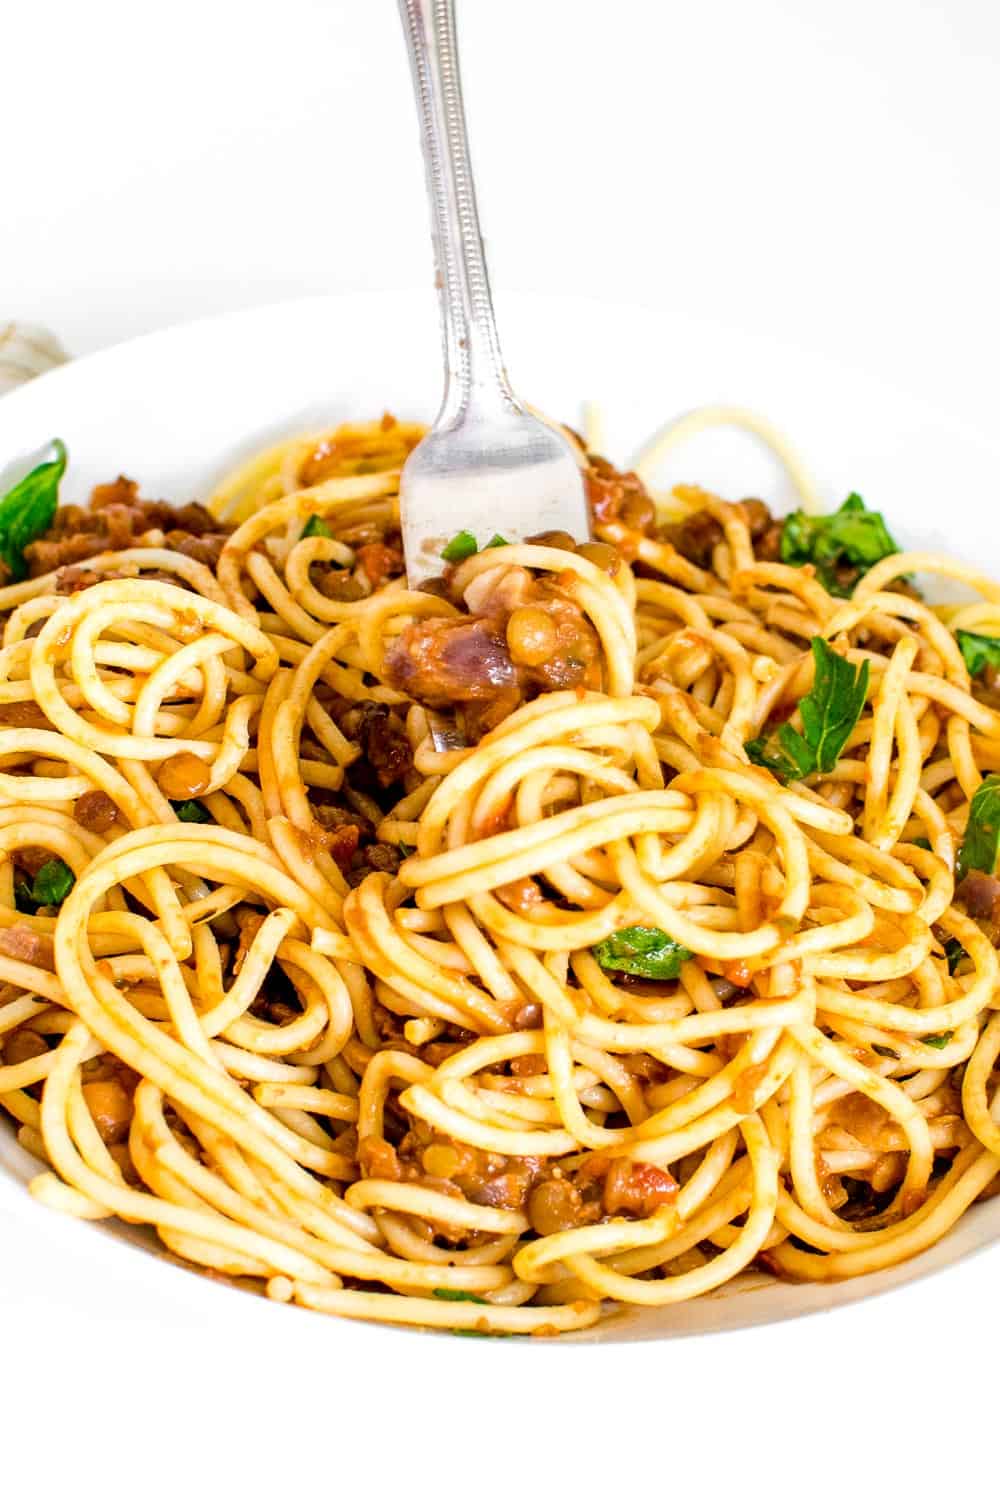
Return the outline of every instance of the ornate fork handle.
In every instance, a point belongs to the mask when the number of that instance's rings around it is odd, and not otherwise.
[[[446,367],[446,386],[437,424],[446,426],[467,416],[471,408],[522,410],[510,388],[497,335],[470,161],[458,58],[453,0],[399,0],[417,100],[424,156],[433,211],[433,235]]]

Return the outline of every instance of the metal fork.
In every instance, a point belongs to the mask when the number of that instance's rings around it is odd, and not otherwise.
[[[401,521],[409,586],[441,572],[441,550],[458,531],[469,531],[481,548],[498,534],[511,543],[543,531],[561,530],[582,541],[590,537],[588,512],[581,470],[570,445],[561,434],[525,410],[510,387],[498,341],[472,176],[459,71],[453,0],[399,0],[417,101],[428,184],[445,356],[445,391],[434,426],[404,464],[401,481]]]

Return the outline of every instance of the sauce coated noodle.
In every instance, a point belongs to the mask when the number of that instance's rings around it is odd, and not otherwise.
[[[343,1315],[480,1333],[552,1333],[587,1328],[610,1303],[661,1306],[707,1293],[755,1264],[790,1279],[823,1280],[883,1269],[930,1246],[992,1185],[1000,1160],[991,1071],[1000,1048],[990,891],[955,896],[954,860],[981,777],[1000,767],[1000,711],[969,673],[952,629],[904,581],[917,567],[973,583],[984,600],[961,617],[978,629],[1000,623],[1000,588],[942,557],[887,556],[837,598],[806,568],[781,561],[781,527],[758,500],[732,504],[687,486],[661,497],[584,451],[597,540],[580,548],[557,534],[471,553],[419,593],[404,586],[397,517],[399,468],[422,430],[390,419],[283,443],[253,459],[175,524],[122,480],[27,550],[33,576],[0,590],[5,623],[0,673],[0,1101],[43,1166],[30,1191],[62,1212],[149,1224],[173,1254],[218,1273],[259,1280],[273,1298]],[[818,639],[850,665],[864,701],[831,764],[788,779],[747,755],[817,687]],[[440,713],[453,719],[467,747],[439,751],[429,729]]]

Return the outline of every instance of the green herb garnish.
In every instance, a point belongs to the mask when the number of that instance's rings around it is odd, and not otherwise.
[[[461,530],[449,541],[440,554],[441,558],[448,563],[459,563],[476,554],[479,550],[475,537],[469,530]],[[499,534],[494,534],[481,550],[487,550],[510,545],[507,539]]]
[[[880,1056],[898,1060],[899,1053],[893,1049],[882,1044],[872,1044],[872,1050]]]
[[[919,836],[910,841],[913,845],[929,852],[933,852],[931,843],[925,836]]]
[[[650,979],[676,979],[683,964],[692,957],[692,952],[657,927],[631,926],[617,931],[592,947],[592,953],[602,968],[619,971]]]
[[[31,898],[37,906],[60,906],[75,884],[75,877],[69,866],[60,857],[45,861],[35,876],[31,890]]]
[[[952,1039],[954,1034],[952,1030],[941,1033],[926,1035],[920,1039],[924,1045],[940,1050],[946,1047]]]
[[[170,803],[176,815],[180,821],[190,823],[207,823],[212,821],[211,815],[203,803],[195,799],[187,799]]]
[[[316,514],[309,517],[300,535],[300,540],[316,537],[320,537],[329,539],[333,537],[333,533],[328,523]]]
[[[987,665],[1000,669],[1000,637],[980,634],[959,629],[955,634],[967,668],[971,676],[977,676]]]
[[[783,783],[802,779],[816,769],[813,758],[801,736],[788,724],[783,724],[767,738],[759,737],[745,743],[744,747],[749,758],[752,762],[769,770]]]
[[[443,560],[449,563],[458,563],[474,555],[478,549],[475,537],[469,530],[462,530],[455,535],[442,550],[440,555]]]
[[[860,496],[853,492],[836,512],[823,516],[812,516],[798,509],[786,518],[782,531],[780,546],[781,561],[796,566],[814,563],[818,579],[829,592],[838,597],[850,597],[856,583],[875,563],[899,550],[888,530],[881,513],[867,510]],[[853,570],[854,576],[849,585],[842,576],[846,570]]]
[[[954,975],[960,962],[969,956],[957,938],[951,938],[944,944],[944,951],[950,975]]]
[[[410,857],[415,851],[415,846],[408,844],[404,842],[400,842],[397,846],[401,855],[405,858]]]
[[[24,553],[27,546],[51,526],[57,508],[59,483],[67,465],[67,450],[61,440],[55,439],[51,445],[55,451],[55,458],[38,465],[16,484],[0,502],[0,557],[14,582],[26,578],[27,570]]]
[[[442,1300],[453,1302],[467,1302],[489,1306],[487,1299],[472,1293],[458,1289],[444,1288],[436,1288],[431,1291],[433,1296]],[[478,1338],[497,1338],[511,1336],[505,1331],[499,1330],[495,1331],[470,1328],[468,1329],[451,1329],[447,1331],[455,1336]]]
[[[744,746],[751,761],[770,770],[784,783],[801,779],[816,771],[826,774],[832,771],[863,709],[869,681],[869,664],[866,660],[858,669],[837,653],[820,637],[813,637],[811,644],[815,665],[814,685],[799,705],[804,730],[800,733],[787,723],[780,725],[771,735],[748,741]]]
[[[956,862],[956,880],[960,883],[971,869],[993,873],[996,867],[1000,837],[1000,776],[992,774],[987,776],[972,797],[968,821]]]

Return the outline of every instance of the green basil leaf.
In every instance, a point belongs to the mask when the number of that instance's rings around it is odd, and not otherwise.
[[[462,530],[451,539],[443,549],[440,555],[443,560],[449,563],[458,563],[474,555],[478,550],[475,537],[469,530]]]
[[[980,634],[959,629],[955,634],[967,668],[971,676],[978,676],[987,665],[1000,669],[1000,637]]]
[[[815,675],[812,689],[800,704],[805,740],[813,751],[817,770],[824,774],[832,771],[863,709],[866,698],[869,678],[869,662],[864,662],[859,669],[836,652],[820,637],[813,637],[811,644],[815,665]]]
[[[486,544],[484,550],[510,545],[507,539],[499,534],[495,534]]]
[[[31,899],[39,906],[59,906],[70,892],[75,884],[75,877],[69,866],[61,858],[55,858],[45,862],[38,871],[34,879],[31,892]]]
[[[50,527],[57,509],[59,484],[67,464],[67,450],[61,440],[55,439],[52,444],[56,457],[51,460],[41,463],[32,470],[0,500],[0,559],[6,566],[12,580],[19,581],[26,577],[27,569],[24,554],[26,547]]]
[[[470,1292],[459,1289],[445,1288],[433,1288],[432,1295],[442,1300],[454,1302],[470,1302],[488,1306],[487,1299]]]
[[[920,1039],[924,1045],[940,1050],[946,1047],[952,1039],[954,1034],[953,1031],[946,1031],[941,1033],[926,1035]]]
[[[812,561],[812,555],[824,518],[811,516],[801,510],[797,510],[786,517],[781,533],[779,551],[781,561],[793,566],[801,566]]]
[[[203,803],[195,799],[187,799],[170,803],[174,811],[180,821],[190,823],[208,823],[212,821],[212,817]]]
[[[972,797],[966,830],[956,860],[956,881],[961,882],[970,870],[974,869],[993,874],[996,868],[1000,838],[1000,776],[994,773],[986,777]]]
[[[853,492],[838,510],[830,515],[810,516],[801,511],[794,512],[786,518],[782,531],[779,552],[782,561],[793,566],[801,566],[810,562],[815,566],[818,579],[829,592],[838,597],[850,597],[856,583],[875,563],[899,550],[887,527],[881,513],[867,510],[861,497]],[[851,570],[854,576],[849,583],[840,575]]]
[[[682,964],[693,956],[690,950],[677,942],[658,927],[634,926],[616,931],[591,949],[601,968],[619,971],[650,979],[675,979],[678,975]]]
[[[333,533],[328,523],[316,514],[309,517],[300,535],[300,540],[313,537],[332,538]]]
[[[770,735],[746,742],[744,747],[751,761],[770,770],[784,783],[801,779],[816,771],[826,774],[833,770],[864,707],[869,679],[869,665],[866,661],[858,668],[836,652],[820,637],[814,637],[811,643],[815,666],[813,687],[799,705],[804,730],[801,734],[786,722]]]
[[[769,738],[759,737],[745,743],[744,747],[751,761],[770,770],[782,783],[803,779],[815,768],[812,754],[804,739],[789,724],[782,724]]]

